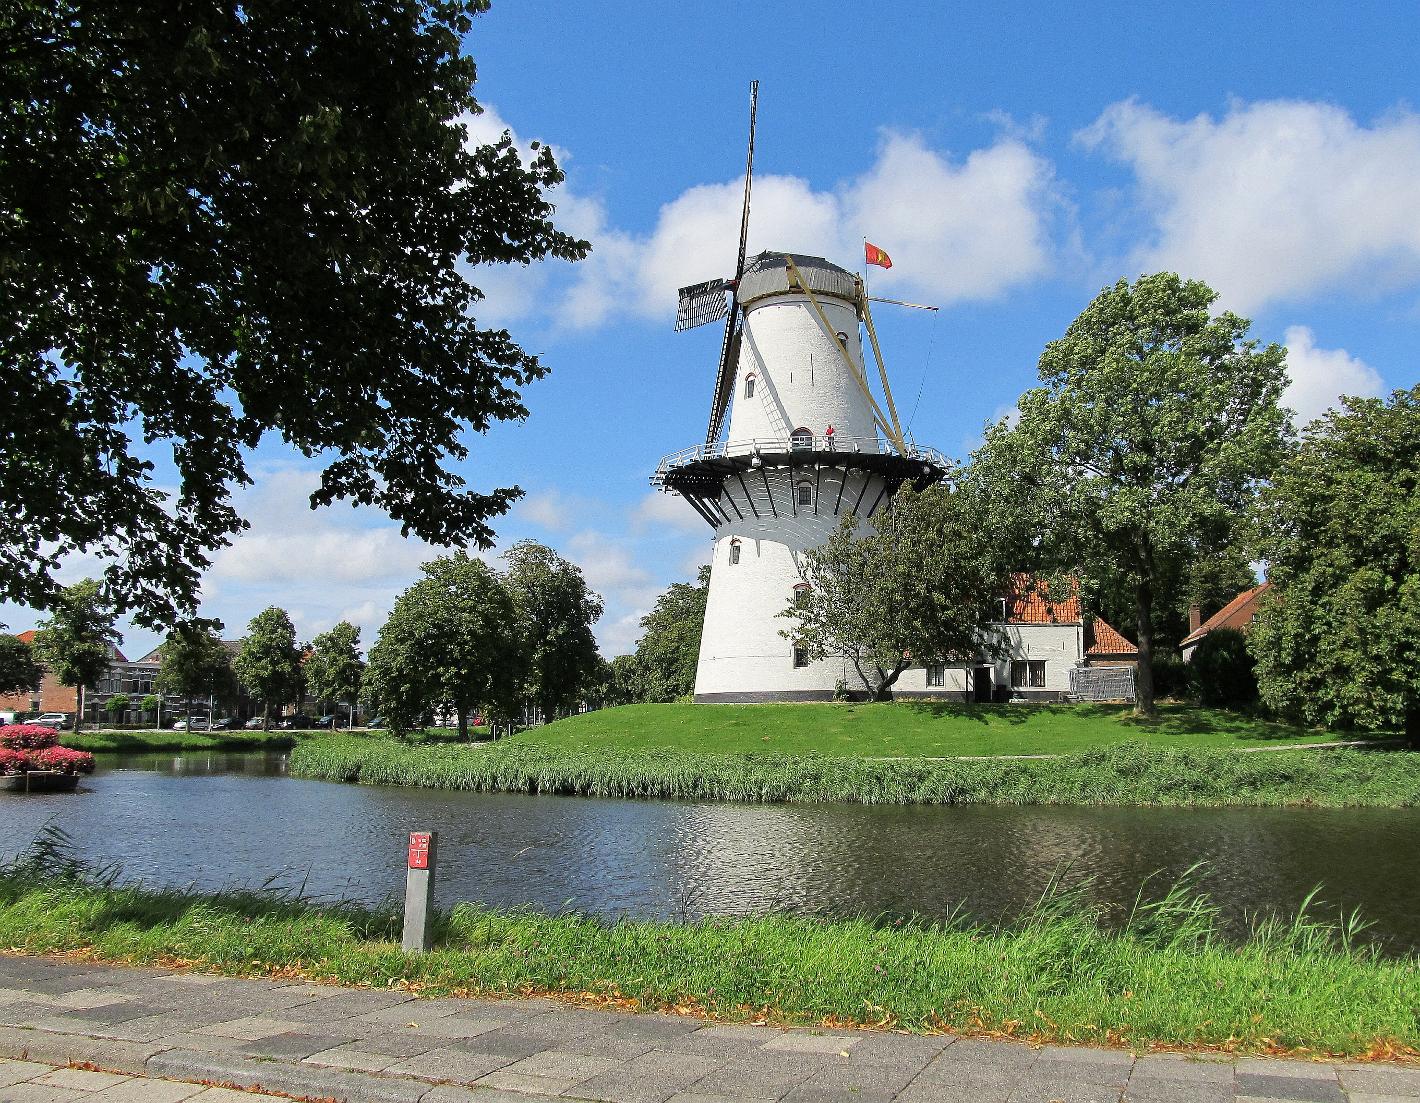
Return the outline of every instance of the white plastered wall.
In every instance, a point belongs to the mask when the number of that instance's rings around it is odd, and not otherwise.
[[[1081,663],[1084,657],[1083,628],[1080,624],[1013,624],[997,626],[1006,636],[1008,656],[995,662],[971,665],[988,665],[993,667],[993,685],[1010,686],[1010,660],[1045,660],[1045,685],[1030,691],[1036,694],[1058,695],[1069,692],[1069,671]],[[961,667],[948,666],[944,673],[944,687],[927,687],[925,667],[913,667],[903,672],[894,689],[903,696],[946,696],[967,692],[966,671]]]

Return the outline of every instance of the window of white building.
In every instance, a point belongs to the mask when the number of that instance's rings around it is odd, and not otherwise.
[[[1011,685],[1013,689],[1036,688],[1044,688],[1046,683],[1046,660],[1014,660],[1011,664]]]
[[[925,667],[926,677],[926,683],[927,687],[932,688],[943,687],[945,683],[945,664],[930,664]]]
[[[755,385],[756,383],[754,375],[750,375],[745,378],[744,398],[753,398],[755,394]]]
[[[797,644],[793,649],[792,663],[795,668],[802,668],[809,666],[809,653],[807,648]]]
[[[809,429],[801,427],[794,430],[791,434],[791,448],[794,450],[807,450],[812,448],[813,444],[813,434]]]
[[[729,549],[729,565],[736,565],[740,563],[741,547],[739,540],[736,539],[731,541]]]

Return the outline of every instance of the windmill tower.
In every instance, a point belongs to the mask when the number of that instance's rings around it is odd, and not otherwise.
[[[831,698],[840,680],[853,689],[856,676],[842,659],[813,660],[782,633],[793,624],[780,615],[804,585],[800,568],[804,552],[825,543],[847,513],[855,515],[862,530],[905,482],[922,488],[944,476],[948,465],[939,453],[906,443],[888,385],[862,279],[822,257],[767,251],[746,259],[758,82],[751,85],[750,139],[735,278],[709,281],[681,289],[676,329],[682,330],[726,318],[705,442],[663,458],[651,481],[659,489],[680,494],[715,531],[712,571],[695,687],[696,701],[817,700]],[[882,403],[870,387],[860,329],[866,330],[881,385]]]

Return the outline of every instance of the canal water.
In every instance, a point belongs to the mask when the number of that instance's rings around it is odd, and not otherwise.
[[[1292,914],[1318,884],[1329,916],[1358,907],[1389,951],[1420,949],[1420,810],[1212,809],[766,805],[613,800],[353,786],[289,778],[284,755],[188,753],[159,756],[102,756],[100,769],[77,794],[0,795],[0,858],[20,852],[48,822],[63,827],[87,859],[121,865],[126,875],[154,885],[216,889],[274,883],[319,898],[379,903],[401,893],[407,831],[440,831],[439,904],[474,901],[500,906],[667,918],[786,912],[824,916],[943,917],[958,908],[985,920],[1012,917],[1031,905],[1062,869],[1068,881],[1089,878],[1088,896],[1118,913],[1133,901],[1142,883],[1160,886],[1205,861],[1201,881],[1235,930],[1260,913]]]

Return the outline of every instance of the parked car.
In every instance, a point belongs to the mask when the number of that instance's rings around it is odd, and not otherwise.
[[[202,731],[211,730],[212,721],[209,715],[203,714],[194,714],[189,717],[182,717],[176,720],[172,726],[174,731]]]
[[[315,726],[319,728],[331,729],[335,726],[337,719],[336,715],[330,714],[322,716],[315,721]]]
[[[207,730],[214,731],[220,731],[229,730],[232,726],[232,719],[223,717],[216,719],[210,722]]]
[[[247,720],[244,726],[246,730],[261,730],[263,727],[263,717],[257,716]]]
[[[308,729],[316,726],[316,722],[312,717],[302,714],[296,714],[291,716],[283,717],[278,725],[273,723],[274,727],[278,726],[284,730],[291,730]]]
[[[367,720],[365,727],[368,729],[384,729],[387,725],[385,718],[381,716],[377,716]]]
[[[64,714],[55,712],[41,714],[27,723],[39,726],[49,727],[55,730],[59,730],[68,726],[70,722],[68,717]]]

